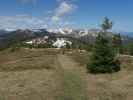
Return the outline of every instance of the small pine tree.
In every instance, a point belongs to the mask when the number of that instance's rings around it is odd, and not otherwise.
[[[98,36],[96,38],[95,47],[94,45],[93,53],[91,57],[90,62],[87,66],[88,71],[90,71],[92,73],[110,73],[115,72],[120,70],[120,64],[119,60],[116,59],[116,56],[112,46],[109,41],[106,35],[107,33],[107,29],[109,29],[109,25],[110,27],[109,23],[113,24],[108,20],[110,22],[105,22],[107,23],[106,25],[104,24],[105,25],[103,29],[102,27],[103,31],[104,32],[100,32]],[[106,19],[105,21],[107,21]],[[103,23],[105,23],[104,21]],[[105,28],[106,26],[106,30]]]

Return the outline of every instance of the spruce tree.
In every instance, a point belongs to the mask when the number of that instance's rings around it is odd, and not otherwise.
[[[121,70],[120,69],[120,64],[119,60],[116,59],[116,55],[111,44],[106,35],[107,33],[107,31],[111,25],[109,25],[109,23],[111,24],[113,23],[108,20],[109,22],[102,22],[104,23],[108,23],[103,25],[105,25],[102,32],[100,32],[96,38],[96,39],[92,55],[91,54],[90,62],[87,66],[88,71],[90,71],[92,73],[111,73],[117,71]],[[106,21],[107,21],[107,20],[103,20]],[[106,26],[106,30],[105,28]]]

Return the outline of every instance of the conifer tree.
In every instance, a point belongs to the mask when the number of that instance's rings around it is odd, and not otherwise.
[[[102,29],[103,31],[99,33],[99,34],[96,38],[95,44],[92,55],[91,54],[90,62],[87,66],[88,71],[90,71],[92,73],[111,73],[117,71],[121,70],[120,69],[120,64],[119,60],[116,59],[116,55],[114,51],[113,52],[113,48],[108,39],[106,35],[107,33],[108,35],[107,30],[111,28],[113,27],[111,27],[112,23],[112,22],[108,20],[110,19],[106,20],[108,19],[106,18],[103,23],[102,25]],[[104,28],[103,26],[104,24]]]

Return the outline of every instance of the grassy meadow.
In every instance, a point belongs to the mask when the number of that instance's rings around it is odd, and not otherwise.
[[[116,73],[110,74],[96,74],[98,75],[87,73],[86,66],[89,60],[90,53],[86,52],[81,52],[74,50],[66,51],[64,55],[63,55],[61,51],[57,49],[32,49],[20,48],[22,49],[12,52],[9,50],[1,51],[0,54],[0,100],[132,100],[133,96],[133,57],[128,56],[124,55],[120,56],[122,70]]]

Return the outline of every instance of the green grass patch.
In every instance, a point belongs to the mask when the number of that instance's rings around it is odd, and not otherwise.
[[[77,72],[68,71],[64,71],[63,80],[62,84],[63,82],[63,92],[61,96],[56,99],[59,100],[87,100],[87,98],[85,88],[85,83],[82,82],[84,82],[80,76],[81,75]]]

